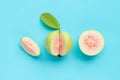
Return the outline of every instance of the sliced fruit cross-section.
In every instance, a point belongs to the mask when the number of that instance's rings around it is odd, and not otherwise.
[[[62,54],[65,50],[65,44],[66,46],[63,36],[59,35],[57,35],[53,41],[52,47],[53,49],[54,54],[55,53]]]
[[[93,56],[98,54],[99,53],[100,53],[104,46],[104,39],[101,33],[97,31],[93,30],[90,30],[83,32],[79,39],[79,46],[82,52],[87,55],[89,56]]]
[[[40,54],[40,49],[36,43],[31,39],[28,37],[23,37],[20,42],[21,43],[21,47],[29,54],[33,56],[39,56]]]

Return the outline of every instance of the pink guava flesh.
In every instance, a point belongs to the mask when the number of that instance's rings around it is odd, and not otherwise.
[[[34,55],[36,55],[37,54],[39,50],[37,46],[33,41],[28,38],[23,38],[21,41],[21,43],[25,50],[30,53]]]
[[[86,50],[92,51],[96,51],[99,47],[101,42],[100,41],[99,37],[97,35],[93,34],[89,34],[88,36],[87,34],[84,40],[84,46],[88,49]]]
[[[54,53],[58,54],[58,56],[64,53],[65,49],[65,43],[64,38],[60,35],[58,35],[58,37],[57,35],[53,41],[53,46],[52,46]]]

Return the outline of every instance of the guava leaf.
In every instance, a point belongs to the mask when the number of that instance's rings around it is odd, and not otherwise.
[[[49,13],[45,13],[41,14],[41,19],[43,22],[44,23],[51,28],[58,29],[60,28],[60,26],[57,20],[54,16]]]

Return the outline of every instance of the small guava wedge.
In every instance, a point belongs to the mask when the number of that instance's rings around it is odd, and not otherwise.
[[[59,30],[58,30],[51,32],[46,39],[46,48],[50,54],[53,54],[51,55],[60,57],[66,55],[72,48],[72,44],[73,44],[71,36],[67,33]]]
[[[84,32],[80,35],[79,39],[78,43],[79,41],[79,46],[82,52],[86,55],[90,56],[94,56],[101,52],[104,47],[104,39],[101,33],[95,30],[88,30]]]
[[[40,54],[40,48],[38,46],[31,38],[27,37],[23,37],[20,41],[21,46],[29,55],[34,56],[39,56]]]

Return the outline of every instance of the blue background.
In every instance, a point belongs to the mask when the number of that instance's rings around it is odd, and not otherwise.
[[[0,0],[0,80],[75,80],[120,80],[120,35],[120,0]],[[62,58],[57,58],[50,55],[48,53],[45,48],[45,40],[48,34],[53,30],[48,28],[41,22],[39,16],[44,12],[48,12],[54,15],[58,20],[61,26],[62,30],[67,32],[70,34],[73,39],[73,43],[74,43],[73,47],[70,53],[66,56]],[[80,50],[78,46],[78,39],[80,34],[84,31],[90,29],[94,29],[100,31],[103,35],[105,39],[105,47],[104,49],[98,56],[94,57],[88,57],[83,55]],[[20,39],[24,36],[28,36],[30,37],[37,42],[41,49],[41,56],[37,58],[32,57],[25,53],[21,48],[19,43]]]

